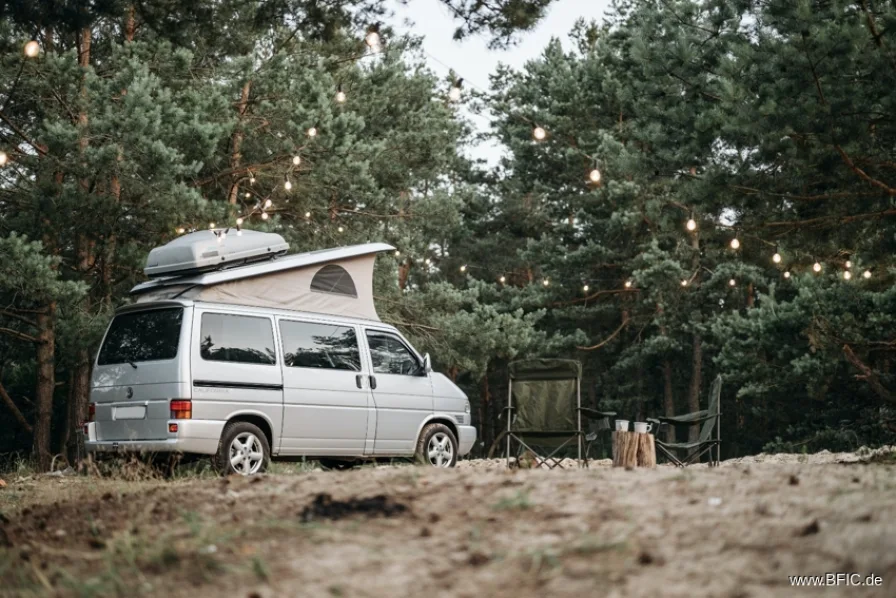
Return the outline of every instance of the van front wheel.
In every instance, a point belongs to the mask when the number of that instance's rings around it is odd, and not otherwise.
[[[418,440],[416,452],[416,457],[419,462],[436,467],[450,468],[456,465],[458,449],[456,437],[448,427],[439,423],[432,423],[424,427]]]
[[[256,426],[248,422],[237,421],[227,424],[222,433],[217,453],[214,458],[215,468],[223,475],[238,474],[247,476],[265,471],[270,459],[270,448],[265,434]]]

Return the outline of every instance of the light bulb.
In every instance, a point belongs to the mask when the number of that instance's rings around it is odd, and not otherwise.
[[[789,271],[785,271],[783,274],[783,275],[785,279],[789,279],[791,277],[791,273]]]
[[[502,275],[499,279],[499,281],[502,285],[503,284],[506,282],[506,277]]]
[[[466,271],[467,267],[466,265],[462,265],[460,268],[460,272],[462,272],[462,273]]]
[[[625,288],[631,288],[632,286],[632,281],[629,280],[625,282],[624,285]]]
[[[0,151],[0,166],[4,166],[8,161],[8,155],[5,151]]]
[[[849,260],[848,259],[845,263],[845,267],[848,269],[852,268],[852,262]]]
[[[533,130],[533,136],[535,140],[540,141],[546,139],[546,133],[545,129],[537,125]]]
[[[254,176],[250,176],[249,180],[250,184],[254,184],[256,180]]]
[[[288,191],[292,189],[292,185],[291,181],[287,180],[284,184],[284,189]]]
[[[583,286],[583,290],[584,292],[588,292],[590,287],[587,284]]]
[[[344,232],[344,228],[343,226],[339,226],[337,230],[340,233]]]
[[[548,279],[544,279],[543,282],[543,286],[547,287],[548,285],[549,287],[550,281]]]
[[[782,259],[782,256],[777,251],[772,257],[772,261],[775,263],[780,263]]]
[[[305,217],[306,219],[310,219],[311,217],[311,212],[309,211],[305,213]]]
[[[456,86],[452,86],[449,91],[448,96],[450,101],[454,102],[458,102],[461,98],[462,92],[460,87]]]
[[[379,34],[375,31],[371,31],[367,33],[365,38],[365,42],[371,49],[375,51],[379,49],[380,43],[380,38]]]
[[[301,158],[299,155],[295,155],[292,159],[292,162],[294,166],[297,166],[301,164]]]
[[[185,228],[181,227],[180,227],[176,229],[176,231],[178,234],[182,234],[185,232]]]
[[[589,180],[593,183],[599,183],[601,179],[601,175],[600,171],[596,168],[595,168],[590,171],[589,176]]]
[[[251,193],[249,192],[247,192],[243,195],[247,198],[250,198],[251,197]]]
[[[732,287],[736,286],[736,280],[732,278],[732,279],[729,280],[729,286],[733,286]]]
[[[318,133],[316,127],[310,127],[307,131],[307,135],[312,138],[316,137]]]
[[[870,270],[866,270],[865,272],[864,270],[863,277],[866,279],[870,279],[872,276],[872,274]]]
[[[396,258],[401,256],[401,252],[398,250],[396,250],[394,254]]]
[[[240,217],[236,219],[236,223],[239,227],[240,226],[243,224],[244,220],[242,217]]]
[[[850,280],[852,276],[851,272],[847,271],[844,271],[843,274],[843,278],[846,280]]]
[[[214,229],[215,227],[215,223],[213,222],[212,221],[209,225],[209,229]]]
[[[429,265],[431,262],[430,258],[426,258],[424,261],[426,265]]]
[[[24,53],[26,57],[30,58],[34,58],[38,56],[40,49],[39,43],[35,39],[27,42],[24,46]]]
[[[270,215],[266,212],[262,212],[261,216],[262,220],[268,220],[269,216]]]
[[[266,199],[264,203],[264,208],[268,208],[271,207],[272,203],[272,200],[270,199]]]
[[[817,273],[821,271],[822,269],[822,267],[820,263],[816,262],[813,266],[813,270]]]
[[[736,250],[740,247],[740,243],[739,241],[735,236],[735,238],[731,240],[730,245],[731,248]]]
[[[341,90],[338,90],[335,96],[335,101],[340,104],[345,102],[347,98],[345,93],[340,89]]]
[[[688,281],[686,280],[682,280],[680,285],[684,287],[688,285]]]
[[[686,226],[687,230],[691,231],[695,231],[697,227],[697,225],[696,221],[692,218],[687,221]]]

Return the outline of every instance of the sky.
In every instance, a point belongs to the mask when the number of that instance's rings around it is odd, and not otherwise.
[[[501,51],[488,49],[488,36],[471,37],[459,42],[453,39],[454,32],[459,24],[438,0],[410,0],[405,7],[393,0],[394,19],[393,23],[396,28],[424,37],[423,45],[430,68],[440,76],[446,76],[450,68],[472,86],[483,89],[489,89],[489,77],[501,63],[520,69],[527,61],[537,57],[553,37],[560,38],[568,48],[568,35],[579,18],[602,21],[611,0],[556,0],[548,9],[546,16],[533,31],[521,35],[519,43],[510,49]],[[485,159],[489,165],[496,165],[502,153],[502,147],[494,142],[484,142],[470,151],[471,157]],[[479,131],[487,129],[488,121],[480,117],[471,116],[470,121]]]

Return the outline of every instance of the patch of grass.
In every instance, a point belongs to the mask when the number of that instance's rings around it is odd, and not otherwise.
[[[512,496],[503,498],[493,505],[492,508],[496,510],[525,510],[531,508],[533,504],[530,499],[528,491],[524,490],[519,490]]]
[[[263,582],[267,582],[270,577],[270,573],[268,568],[263,559],[255,555],[252,560],[252,570],[255,575],[259,580]]]

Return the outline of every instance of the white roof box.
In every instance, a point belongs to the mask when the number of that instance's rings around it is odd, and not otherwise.
[[[205,272],[224,268],[228,268],[271,258],[286,253],[289,246],[281,235],[242,229],[240,236],[232,228],[225,236],[223,229],[199,231],[183,235],[164,245],[150,250],[144,270],[147,277],[175,276]]]

